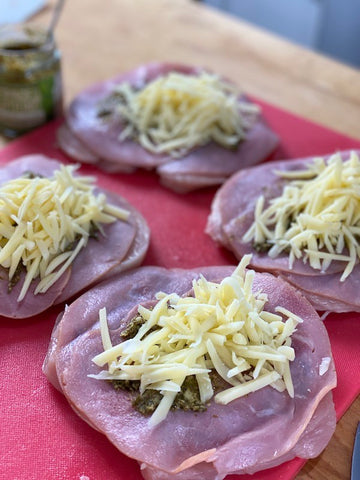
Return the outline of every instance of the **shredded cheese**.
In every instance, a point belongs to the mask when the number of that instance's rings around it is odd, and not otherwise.
[[[248,242],[252,241],[255,246],[266,244],[269,248],[268,255],[273,258],[284,252],[288,252],[290,269],[292,268],[295,260],[300,259],[309,263],[312,268],[325,272],[333,260],[344,263],[341,281],[345,280],[351,273],[360,256],[360,160],[356,153],[352,152],[347,160],[343,161],[339,154],[332,155],[327,163],[321,158],[317,158],[303,170],[283,171],[275,172],[281,177],[289,180],[279,197],[271,199],[266,207],[263,195],[258,198],[254,213],[254,222],[243,237],[243,241]]]
[[[208,402],[215,394],[209,373],[213,370],[230,386],[215,395],[214,402],[225,404],[268,385],[280,391],[286,390],[292,398],[294,393],[289,364],[296,358],[291,342],[291,336],[302,319],[280,306],[275,313],[266,311],[267,296],[263,293],[253,291],[254,270],[245,270],[251,259],[249,255],[244,257],[231,276],[225,278],[219,283],[207,281],[203,276],[193,281],[193,295],[181,297],[175,293],[156,293],[157,302],[151,310],[142,306],[138,309],[143,318],[144,322],[134,337],[115,345],[111,345],[107,324],[104,319],[105,309],[100,310],[100,328],[104,350],[92,359],[95,364],[103,368],[107,363],[109,368],[89,377],[105,380],[140,380],[140,395],[147,389],[155,389],[161,392],[163,398],[150,419],[150,425],[156,425],[166,417],[186,376],[195,375],[202,403]]]
[[[0,188],[0,265],[8,270],[9,286],[17,282],[17,272],[23,268],[26,273],[17,301],[23,300],[33,280],[40,278],[34,293],[45,293],[60,277],[71,264],[82,248],[86,246],[93,227],[101,231],[101,225],[111,223],[118,219],[127,220],[129,212],[121,208],[109,205],[104,194],[93,194],[94,177],[74,176],[75,166],[61,166],[50,179],[37,176],[33,178],[23,177],[16,178],[5,183]]]
[[[233,86],[222,80],[216,75],[203,72],[197,75],[189,75],[173,72],[149,82],[144,88],[138,90],[127,83],[122,83],[115,88],[115,93],[121,95],[122,101],[117,107],[117,111],[125,121],[126,125],[120,136],[121,141],[131,138],[139,142],[145,149],[158,154],[166,153],[173,157],[180,157],[193,148],[214,141],[227,148],[232,148],[245,138],[246,132],[254,120],[259,111],[258,106],[239,100],[239,93]]]

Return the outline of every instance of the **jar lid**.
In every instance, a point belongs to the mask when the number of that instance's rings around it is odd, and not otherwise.
[[[4,55],[8,56],[25,54],[34,52],[45,51],[51,51],[54,47],[54,41],[53,36],[48,34],[48,31],[41,27],[23,24],[14,24],[12,25],[7,25],[0,27],[0,55]]]

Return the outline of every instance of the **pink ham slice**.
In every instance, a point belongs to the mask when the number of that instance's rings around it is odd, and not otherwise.
[[[252,244],[244,242],[242,238],[254,220],[254,209],[259,195],[264,195],[267,204],[273,198],[281,194],[286,181],[275,174],[276,170],[290,171],[304,168],[313,159],[311,158],[273,162],[243,170],[230,178],[218,191],[213,201],[207,224],[206,231],[214,240],[232,251],[238,259],[247,253],[252,253],[251,266],[260,271],[269,271],[283,277],[303,292],[317,309],[341,312],[360,310],[360,298],[355,293],[359,280],[360,266],[356,266],[350,277],[344,282],[339,282],[344,266],[342,262],[332,262],[327,270],[323,273],[300,260],[295,261],[293,268],[289,269],[288,254],[282,254],[275,258],[271,258],[265,253],[259,253],[254,249]],[[342,152],[342,159],[348,158],[350,152]]]
[[[288,272],[280,273],[280,276],[296,287],[297,289],[301,291],[317,310],[325,311],[343,312],[351,312],[360,311],[360,301],[359,297],[360,281],[360,265],[357,264],[349,277],[343,282],[340,281],[341,273],[336,273],[321,275],[317,277],[293,274]]]
[[[71,131],[65,123],[57,131],[57,140],[59,145],[64,152],[70,157],[74,160],[77,160],[83,163],[96,164],[100,159],[88,149]]]
[[[46,293],[34,295],[35,290],[38,280],[33,281],[29,291],[23,300],[19,303],[17,299],[22,285],[22,277],[9,293],[8,290],[7,270],[1,268],[2,273],[0,287],[1,304],[0,309],[0,315],[12,318],[26,318],[47,310],[50,306],[55,305],[71,298],[76,294],[117,272],[138,266],[142,261],[146,253],[149,242],[149,229],[144,219],[137,210],[124,199],[107,191],[101,189],[97,191],[105,193],[110,203],[124,208],[130,211],[129,221],[125,222],[117,221],[104,227],[104,235],[99,234],[97,239],[90,238],[86,247],[79,254],[72,265]],[[17,177],[28,171],[44,176],[51,176],[60,166],[59,162],[42,155],[28,155],[11,162],[0,169],[0,184]]]
[[[250,473],[271,467],[297,456],[308,458],[317,456],[327,444],[335,428],[335,416],[331,393],[336,384],[336,376],[332,359],[328,371],[320,375],[319,368],[323,358],[332,358],[329,341],[324,325],[311,305],[287,283],[269,274],[256,274],[255,289],[267,293],[269,298],[267,309],[272,312],[279,304],[305,319],[292,337],[296,356],[291,368],[295,391],[294,399],[269,387],[234,401],[224,407],[212,401],[206,412],[198,413],[171,411],[165,420],[155,428],[150,428],[147,419],[132,408],[130,395],[125,391],[117,391],[108,383],[90,378],[86,375],[100,371],[90,360],[102,350],[98,319],[98,310],[106,305],[112,341],[118,343],[120,331],[125,327],[131,311],[138,305],[152,300],[157,291],[184,293],[191,289],[191,281],[202,273],[208,280],[219,281],[232,272],[233,267],[207,267],[191,270],[168,270],[158,267],[143,267],[120,275],[97,286],[80,297],[66,309],[56,325],[44,364],[44,371],[50,381],[63,392],[75,412],[96,429],[104,433],[120,451],[137,460],[141,465],[144,478],[154,480],[182,480],[195,479],[220,480],[230,473]]]
[[[267,126],[261,118],[247,133],[247,139],[238,146],[237,150],[233,151],[219,147],[212,143],[191,152],[185,157],[181,159],[171,161],[158,167],[157,171],[161,179],[161,183],[176,191],[183,193],[199,187],[222,184],[227,178],[240,169],[254,165],[267,158],[277,145],[277,141],[275,135]]]
[[[235,151],[228,150],[214,143],[195,149],[180,159],[174,160],[167,155],[154,154],[146,150],[139,144],[131,140],[119,141],[119,136],[124,126],[120,118],[114,115],[111,120],[105,120],[98,116],[98,103],[111,94],[115,86],[125,81],[137,87],[142,87],[151,80],[173,71],[188,74],[196,74],[200,72],[200,68],[168,63],[155,63],[142,66],[132,71],[86,89],[73,100],[67,112],[67,125],[61,128],[58,134],[59,147],[72,158],[83,162],[96,163],[100,168],[110,172],[128,172],[137,168],[156,169],[164,185],[178,192],[185,192],[195,189],[223,183],[227,177],[242,168],[259,163],[270,155],[278,145],[278,137],[266,124],[261,116],[247,133],[247,137]]]

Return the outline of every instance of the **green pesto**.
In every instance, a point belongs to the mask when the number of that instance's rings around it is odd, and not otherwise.
[[[155,411],[161,400],[163,398],[160,392],[156,390],[147,389],[143,393],[136,396],[132,403],[133,408],[143,415],[148,416],[152,414]]]
[[[199,389],[196,377],[193,375],[186,377],[181,387],[175,398],[171,409],[188,411],[201,412],[206,410],[206,405],[201,402]],[[138,393],[133,400],[132,405],[137,411],[146,416],[152,414],[155,410],[163,397],[159,391],[152,389],[146,389],[142,394]],[[134,337],[145,322],[141,315],[136,315],[129,323],[127,327],[122,331],[121,336],[126,340]],[[114,380],[109,381],[116,390],[124,390],[133,394],[139,391],[140,385],[140,381],[122,380]],[[154,326],[147,334],[159,328]]]
[[[20,262],[17,266],[15,271],[11,279],[9,280],[8,285],[8,293],[11,293],[12,289],[13,289],[20,279],[21,275],[24,270],[24,265],[21,263]]]
[[[53,39],[45,30],[24,25],[10,25],[0,26],[0,132],[6,136],[12,138],[36,127],[53,118],[61,112],[62,106],[61,71],[61,57]]]
[[[253,247],[256,252],[259,253],[267,253],[273,246],[273,244],[269,242],[265,241],[260,243],[253,243]],[[282,252],[288,254],[290,253],[290,246],[283,248]]]
[[[201,402],[199,389],[195,375],[193,375],[186,377],[182,385],[180,393],[179,391],[174,400],[171,410],[179,410],[201,412],[206,410],[206,405]],[[151,415],[155,410],[163,397],[159,391],[151,389],[147,389],[141,394],[137,394],[133,400],[132,405],[138,412],[146,416]],[[139,381],[120,380],[114,380],[110,382],[116,390],[123,390],[134,393],[139,391],[140,383]]]
[[[90,224],[89,237],[91,238],[98,239],[100,230],[99,229],[99,228],[91,219]]]
[[[98,102],[97,109],[97,117],[102,118],[105,120],[114,114],[118,105],[125,104],[126,99],[122,93],[114,91],[103,99]]]
[[[124,340],[127,340],[135,337],[141,327],[145,322],[145,321],[141,315],[136,315],[131,319],[126,328],[122,331],[120,335],[122,336]],[[159,330],[157,329],[161,328],[155,325],[150,329],[149,330],[144,336],[145,337],[154,331]]]
[[[141,315],[137,315],[131,320],[130,321],[125,329],[121,332],[121,336],[122,336],[124,340],[127,340],[135,337],[138,332],[140,328],[145,322]]]
[[[113,387],[117,390],[121,390],[133,392],[138,392],[140,387],[140,381],[134,380],[112,380],[111,383]]]
[[[273,245],[266,241],[262,242],[257,242],[253,243],[253,247],[256,252],[261,253],[265,253],[269,251],[272,246]]]
[[[28,179],[43,178],[44,178],[44,176],[38,173],[36,173],[30,170],[27,170],[23,172],[21,176],[24,178]]]
[[[181,391],[176,395],[172,408],[174,410],[179,409],[187,411],[189,410],[197,412],[206,411],[206,404],[202,403],[200,398],[200,394],[197,381],[195,376],[191,375],[186,377],[181,387]]]
[[[51,40],[45,31],[25,26],[17,29],[15,25],[11,31],[7,32],[5,28],[1,31],[0,40],[0,64],[1,82],[13,82],[25,84],[33,83],[51,75],[59,70],[59,65],[60,59],[56,56],[52,57],[52,52],[49,45]]]

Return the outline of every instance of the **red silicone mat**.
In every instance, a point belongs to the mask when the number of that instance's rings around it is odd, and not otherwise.
[[[32,319],[18,320],[0,319],[0,480],[142,480],[138,464],[117,451],[102,434],[98,433],[77,417],[61,394],[48,383],[41,370],[53,324],[61,308],[57,307]],[[215,189],[208,189],[184,195],[178,195],[160,186],[155,175],[148,172],[139,172],[129,175],[107,175],[92,167],[82,167],[83,172],[97,175],[99,184],[122,195],[141,211],[147,220],[152,232],[151,245],[144,263],[187,268],[204,265],[236,264],[235,258],[230,253],[219,247],[203,232]],[[275,158],[289,158],[324,154],[343,149],[360,148],[360,143],[271,106],[263,104],[264,116],[282,139],[281,148]],[[333,393],[338,417],[342,415],[360,392],[360,352],[358,346],[360,335],[360,314],[330,314],[325,321],[329,333],[338,374],[338,386]],[[66,161],[65,157],[56,148],[55,134],[57,123],[51,123],[10,144],[0,152],[0,162],[7,162],[23,154],[41,153]],[[226,480],[292,480],[305,461],[296,459],[279,467],[250,476],[229,476]]]

